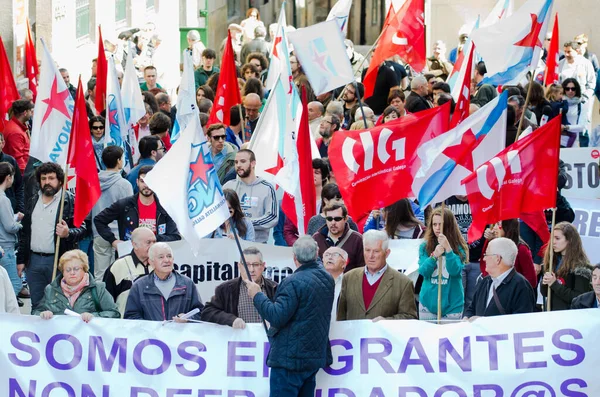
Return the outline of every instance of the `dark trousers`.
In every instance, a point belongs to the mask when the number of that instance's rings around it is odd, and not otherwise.
[[[299,372],[291,371],[281,368],[271,368],[270,381],[270,397],[314,397],[316,385],[315,377],[318,371],[309,371]]]
[[[37,307],[37,306],[44,296],[44,290],[46,286],[50,284],[52,280],[52,276],[54,259],[54,255],[46,256],[42,256],[32,253],[30,257],[29,265],[27,268],[27,281],[30,289],[32,310]]]

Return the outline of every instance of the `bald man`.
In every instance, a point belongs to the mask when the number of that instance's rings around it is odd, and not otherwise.
[[[130,253],[122,257],[113,263],[106,271],[104,275],[104,281],[106,285],[106,289],[110,293],[117,304],[121,317],[123,317],[128,295],[134,281],[140,277],[149,274],[153,269],[149,262],[149,248],[156,242],[156,238],[154,234],[149,228],[143,227],[138,227],[132,232],[131,239],[133,249]]]
[[[262,101],[258,94],[250,93],[244,97],[243,102],[243,108],[244,106],[246,117],[245,115],[244,136],[244,142],[248,142],[250,139],[256,127],[260,115],[259,111],[262,105]]]
[[[314,138],[316,139],[320,138],[319,127],[325,111],[324,107],[322,103],[318,101],[313,101],[308,103],[308,117],[310,130]]]

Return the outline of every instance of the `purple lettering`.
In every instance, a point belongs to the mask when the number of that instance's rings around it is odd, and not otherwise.
[[[245,342],[228,342],[227,365],[227,376],[234,377],[257,377],[257,371],[236,371],[236,361],[247,362],[255,362],[255,357],[251,355],[236,355],[236,348],[256,348],[256,342]]]
[[[146,339],[137,344],[133,353],[133,362],[137,370],[146,375],[158,375],[164,373],[169,367],[171,363],[171,353],[168,346],[162,341],[155,339]],[[162,358],[161,363],[157,368],[153,369],[146,367],[142,361],[142,356],[143,350],[148,346],[156,346],[162,351]]]
[[[525,362],[524,355],[526,353],[543,352],[543,345],[523,346],[524,339],[535,338],[544,338],[544,331],[536,331],[534,332],[514,333],[514,341],[515,361],[516,369],[541,368],[547,367],[547,362],[543,361]]]
[[[229,390],[228,393],[228,397],[242,396],[247,397],[255,397],[255,395],[252,391],[240,390]]]
[[[581,392],[570,390],[568,386],[575,385],[581,388],[587,388],[587,384],[583,379],[568,379],[564,381],[561,385],[560,389],[563,396],[568,397],[587,397],[588,394]]]
[[[336,376],[337,375],[342,375],[352,371],[353,367],[353,355],[341,355],[337,357],[338,362],[345,364],[345,365],[338,369],[334,369],[330,366],[326,367],[324,370],[327,374]],[[333,346],[340,346],[344,347],[346,351],[351,350],[353,347],[350,341],[341,339],[329,340],[333,351]]]
[[[84,397],[97,397],[96,393],[92,390],[91,385],[87,384],[82,384],[82,391],[81,396]],[[110,386],[108,385],[103,385],[102,388],[102,392],[101,397],[109,397],[110,395]]]
[[[376,387],[374,388],[373,388],[369,397],[385,397],[385,395],[382,390],[381,387]]]
[[[10,353],[8,356],[9,359],[13,364],[24,367],[30,367],[36,365],[40,360],[40,354],[38,350],[31,346],[24,344],[19,340],[22,338],[28,338],[32,342],[39,343],[40,339],[38,335],[32,332],[26,331],[19,331],[14,333],[11,337],[11,345],[18,350],[29,354],[30,358],[26,361],[19,359],[15,353]]]
[[[198,390],[198,397],[211,396],[218,395],[216,396],[221,396],[222,394],[221,390]]]
[[[81,362],[82,356],[82,346],[78,339],[70,335],[64,334],[58,334],[51,337],[48,342],[46,346],[46,357],[49,364],[56,369],[61,370],[67,370],[71,369],[75,367]],[[70,342],[73,347],[73,357],[70,362],[62,364],[57,361],[54,356],[54,348],[57,343],[64,340]],[[61,353],[65,351],[64,349],[60,349]]]
[[[490,396],[490,395],[486,393],[485,396],[492,397],[503,397],[504,393],[502,387],[498,385],[490,384],[485,384],[483,385],[474,385],[473,388],[474,393],[474,397],[482,397],[482,392],[487,391],[494,391],[495,395],[494,396]]]
[[[557,348],[575,353],[575,357],[573,359],[569,360],[562,358],[559,354],[551,355],[556,364],[563,366],[574,366],[580,364],[586,357],[585,350],[579,345],[572,343],[562,342],[562,336],[571,336],[573,339],[578,340],[583,339],[582,333],[574,329],[562,329],[553,334],[552,342]]]
[[[408,341],[402,357],[400,365],[397,373],[405,373],[409,365],[418,365],[423,366],[424,370],[428,373],[433,373],[434,371],[430,362],[419,339],[420,338],[412,337]],[[416,351],[418,357],[414,359],[411,358],[413,350]]]
[[[490,370],[498,370],[497,342],[499,341],[508,340],[508,334],[498,334],[496,335],[477,336],[476,339],[477,342],[488,342],[488,350],[490,366]]]
[[[192,377],[198,376],[204,373],[206,369],[206,363],[205,359],[198,355],[193,354],[188,352],[186,349],[189,347],[197,348],[198,352],[203,352],[207,351],[206,346],[200,342],[192,341],[187,341],[180,344],[177,349],[179,356],[185,360],[198,364],[198,369],[191,371],[185,368],[184,364],[176,364],[176,368],[179,373],[185,376]]]
[[[342,395],[346,397],[356,397],[354,393],[350,389],[344,388],[333,388],[328,390],[328,397],[337,397],[338,395]]]
[[[264,360],[263,361],[263,377],[265,378],[269,378],[269,372],[270,370],[267,364],[267,358],[270,350],[270,346],[269,342],[265,342],[264,344],[263,353]]]
[[[105,349],[102,337],[96,336],[91,336],[89,340],[88,359],[88,371],[96,371],[96,358],[98,354],[101,367],[103,372],[111,372],[117,355],[119,356],[118,365],[118,373],[126,373],[127,349],[127,338],[115,338],[108,356],[108,358]]]
[[[589,216],[588,212],[586,211],[578,210],[574,210],[575,214],[575,218],[572,224],[576,227],[578,231],[581,236],[586,236],[587,234],[587,223]]]
[[[59,388],[66,391],[68,397],[76,397],[75,392],[73,388],[68,384],[63,382],[54,382],[49,384],[43,389],[42,393],[42,397],[49,397],[51,392],[55,389]]]
[[[446,392],[452,392],[456,393],[459,397],[467,397],[467,395],[465,391],[461,388],[457,386],[453,386],[447,385],[449,386],[444,386],[439,389],[435,392],[434,397],[439,397],[443,396]]]
[[[36,397],[36,380],[30,380],[29,383],[28,393],[26,395],[18,381],[18,380],[13,378],[9,378],[9,397]]]
[[[398,394],[399,397],[411,397],[407,394],[409,393],[414,396],[414,394],[416,394],[420,397],[427,397],[427,394],[422,388],[418,387],[399,387]]]
[[[392,351],[392,344],[388,339],[382,338],[363,338],[360,343],[361,359],[361,374],[365,374],[369,373],[369,360],[371,359],[375,360],[386,373],[394,373],[392,366],[383,358],[390,355]],[[383,351],[376,353],[369,352],[369,345],[376,344],[383,346]]]
[[[443,373],[447,372],[448,353],[458,365],[464,373],[472,371],[470,342],[470,337],[465,337],[463,340],[463,351],[462,358],[449,340],[450,339],[444,338],[440,339],[439,344],[439,371]]]
[[[167,389],[167,397],[175,397],[179,395],[190,395],[192,394],[192,390],[190,389]]]
[[[141,393],[142,393],[147,397],[159,397],[157,392],[150,388],[144,387],[139,387],[133,386],[130,393],[130,397],[140,397],[140,392]]]
[[[589,232],[589,237],[600,237],[600,212],[597,212],[593,211],[591,217]]]

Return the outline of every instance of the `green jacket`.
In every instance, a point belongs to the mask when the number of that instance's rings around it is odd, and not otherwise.
[[[207,80],[214,74],[220,71],[219,67],[213,66],[212,70],[211,71],[207,71],[200,67],[199,68],[195,70],[194,74],[196,90],[201,86],[206,84]]]
[[[50,311],[55,315],[62,315],[67,308],[77,313],[81,314],[86,312],[91,314],[96,317],[117,318],[121,317],[117,307],[112,297],[105,288],[104,283],[99,281],[95,281],[91,273],[89,276],[90,285],[84,288],[75,303],[73,308],[69,303],[60,286],[62,279],[62,274],[59,274],[51,284],[47,285],[44,291],[44,296],[38,305],[32,312],[33,315],[38,315],[44,311]],[[94,301],[95,297],[97,300],[96,304]],[[97,292],[94,295],[93,291]]]
[[[462,283],[462,272],[464,265],[461,260],[461,257],[454,252],[451,252],[443,255],[445,258],[445,265],[442,272],[442,316],[449,314],[462,313],[464,304],[464,291]],[[437,313],[438,281],[437,264],[437,260],[426,253],[426,241],[419,246],[419,272],[423,277],[423,281],[419,297],[420,302],[430,313]],[[459,248],[463,255],[462,249]]]

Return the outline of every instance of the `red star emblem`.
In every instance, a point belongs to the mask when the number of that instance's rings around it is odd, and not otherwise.
[[[52,84],[50,95],[47,99],[41,101],[47,104],[47,108],[42,121],[42,125],[47,120],[53,109],[55,109],[70,119],[71,117],[68,111],[65,101],[70,95],[68,89],[66,89],[62,92],[58,92],[57,81],[56,77],[55,77]]]
[[[278,153],[277,159],[277,163],[274,167],[267,169],[265,169],[265,172],[267,172],[275,176],[283,167],[284,165],[283,160],[279,154]]]
[[[275,39],[273,49],[273,56],[279,58],[277,47],[280,42],[281,44],[282,38],[282,36],[277,36]]]
[[[214,168],[212,161],[206,162],[204,156],[201,146],[199,150],[199,154],[195,162],[190,164],[190,169],[192,173],[190,185],[194,185],[195,182],[199,179],[205,184],[203,185],[208,185],[208,172]]]
[[[534,48],[538,46],[542,48],[542,44],[539,38],[540,30],[542,29],[543,21],[540,24],[537,19],[539,17],[535,14],[530,14],[532,21],[531,31],[522,39],[518,42],[514,44],[515,46],[530,47]]]
[[[466,168],[470,171],[474,171],[472,152],[481,142],[485,136],[483,135],[477,139],[471,129],[470,129],[463,134],[463,135],[460,143],[449,147],[444,150],[443,153],[458,164]]]

